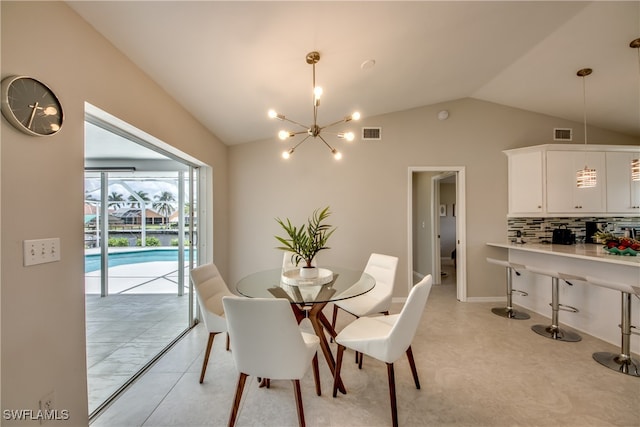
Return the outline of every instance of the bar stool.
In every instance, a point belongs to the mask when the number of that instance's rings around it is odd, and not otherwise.
[[[593,284],[611,289],[617,290],[621,292],[621,324],[619,325],[621,329],[621,352],[617,354],[606,352],[597,352],[592,355],[595,360],[606,367],[619,372],[636,377],[640,377],[640,361],[632,358],[630,350],[630,342],[632,325],[631,324],[631,294],[640,295],[640,288],[614,282],[604,279],[592,277],[587,277],[587,281]]]
[[[547,326],[543,325],[535,325],[531,327],[533,331],[545,337],[560,341],[573,342],[577,342],[581,340],[581,336],[579,334],[569,331],[560,328],[558,318],[559,310],[569,311],[575,313],[579,311],[577,308],[559,303],[559,280],[561,279],[571,286],[573,284],[568,280],[579,280],[586,281],[586,278],[561,273],[553,271],[545,270],[531,266],[526,266],[526,269],[534,273],[551,277],[552,281],[552,301],[550,304],[552,308],[552,318],[551,325]]]
[[[506,307],[495,307],[491,309],[494,314],[511,319],[522,320],[529,319],[530,315],[526,313],[514,310],[512,306],[512,294],[517,293],[523,296],[528,296],[526,292],[518,290],[514,290],[512,287],[512,276],[514,271],[519,276],[520,274],[518,270],[524,270],[526,266],[507,261],[490,258],[486,258],[487,262],[505,267],[506,271],[506,287],[507,303]]]

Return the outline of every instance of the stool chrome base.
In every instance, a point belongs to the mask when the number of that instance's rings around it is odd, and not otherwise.
[[[626,357],[621,354],[617,354],[606,352],[597,352],[592,355],[594,360],[608,368],[631,376],[640,377],[640,361],[637,360],[630,357]]]
[[[577,342],[581,341],[581,336],[576,333],[558,328],[559,327],[540,325],[535,325],[531,327],[533,331],[544,337],[560,341],[571,342]]]
[[[496,307],[491,309],[492,313],[493,313],[499,316],[511,319],[519,320],[523,320],[530,319],[530,315],[529,314],[504,307]]]

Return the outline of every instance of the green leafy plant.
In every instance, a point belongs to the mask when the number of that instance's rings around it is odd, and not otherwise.
[[[129,246],[129,240],[126,238],[122,237],[120,238],[109,238],[108,241],[108,246],[111,247],[124,247]]]
[[[329,238],[335,230],[333,226],[322,223],[329,217],[331,213],[328,206],[322,210],[316,209],[311,217],[309,217],[307,223],[299,227],[292,225],[289,219],[282,220],[278,218],[275,219],[286,232],[288,237],[274,236],[282,245],[276,249],[292,252],[292,261],[296,266],[303,260],[306,267],[312,267],[312,261],[320,250],[331,249],[326,245]]]
[[[151,237],[146,237],[145,241],[145,245],[148,246],[160,246],[160,241],[157,237],[149,236]],[[136,246],[142,246],[140,237],[138,238],[136,242]]]

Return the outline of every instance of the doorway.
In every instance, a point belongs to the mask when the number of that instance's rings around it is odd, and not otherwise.
[[[201,198],[201,165],[166,150],[146,134],[94,107],[87,104],[85,119],[85,287],[87,370],[89,411],[91,420],[195,324],[195,297],[189,278],[190,269],[197,264],[200,227],[197,214]]]
[[[455,277],[456,294],[459,301],[466,301],[466,290],[465,199],[465,167],[410,167],[408,177],[409,196],[408,201],[409,221],[408,219],[409,287],[426,274],[432,274],[435,284],[442,283],[442,271],[447,272]],[[443,262],[447,263],[443,269]]]

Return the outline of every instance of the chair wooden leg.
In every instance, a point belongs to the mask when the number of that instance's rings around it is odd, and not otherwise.
[[[334,381],[333,390],[332,394],[334,398],[337,397],[338,383],[339,383],[341,366],[344,352],[345,348],[344,346],[338,344],[336,359],[336,364],[334,372]]]
[[[298,414],[299,424],[300,427],[305,427],[305,421],[303,407],[302,398],[301,394],[300,381],[296,379],[292,381],[294,385],[295,392],[296,404]]]
[[[316,392],[318,396],[321,396],[321,386],[318,361],[317,351],[312,361],[313,371],[316,388]]]
[[[247,376],[248,374],[240,373],[237,385],[236,393],[228,425],[230,427],[234,427],[235,423],[239,409],[242,395]]]
[[[392,423],[393,427],[398,427],[398,420],[397,407],[395,387],[395,383],[394,368],[393,363],[387,363],[388,376],[389,384],[389,388],[391,405],[392,419]]]
[[[412,352],[411,346],[409,346],[406,352],[407,356],[413,376],[415,384],[417,389],[420,389],[420,384],[416,367],[414,359]]]
[[[230,338],[228,333],[227,331],[226,344],[226,351],[229,351],[230,349]]]
[[[204,359],[199,382],[203,383],[204,378],[209,358],[210,353],[216,333],[210,333],[209,336],[207,346],[205,352]]]
[[[333,306],[332,320],[331,324],[333,329],[335,330],[335,327],[337,319],[338,310],[338,306],[334,305]],[[333,342],[333,337],[331,337],[329,342]]]

